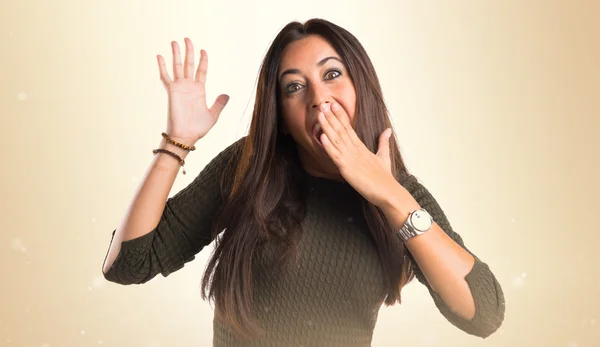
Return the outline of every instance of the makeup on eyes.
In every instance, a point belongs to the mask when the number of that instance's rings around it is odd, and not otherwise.
[[[301,86],[302,82],[298,80],[293,80],[295,81],[291,81],[284,86],[283,91],[287,94],[292,94],[302,88],[300,88],[292,90],[289,89],[292,87],[297,86]],[[325,78],[325,80],[333,80],[338,78],[342,76],[343,72],[341,68],[333,67],[326,70],[324,76],[326,76],[333,72],[337,73],[338,74],[334,77],[330,78]]]

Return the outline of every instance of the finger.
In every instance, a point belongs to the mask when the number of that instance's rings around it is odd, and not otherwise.
[[[328,122],[335,133],[335,139],[332,135],[331,140],[336,140],[336,139],[342,143],[346,142],[347,136],[347,132],[344,126],[336,116],[330,111],[325,113],[325,116]]]
[[[341,141],[336,131],[332,126],[329,120],[324,112],[320,112],[318,115],[318,119],[321,125],[323,132],[332,145],[336,147],[341,147]],[[330,115],[331,118],[334,115]]]
[[[327,135],[327,134],[323,133],[320,137],[320,140],[329,156],[334,162],[339,168],[339,166],[341,162],[341,153],[331,141]]]
[[[184,72],[184,77],[189,79],[192,75],[193,77],[195,63],[194,56],[194,49],[193,44],[189,38],[185,38],[184,40],[186,47],[186,54]]]
[[[218,118],[220,114],[228,102],[229,100],[229,96],[225,94],[222,94],[218,96],[213,105],[209,110],[214,117]]]
[[[331,111],[336,117],[345,129],[348,139],[352,143],[358,143],[355,141],[360,141],[352,125],[350,118],[343,107],[337,102],[333,102],[331,105]]]
[[[389,159],[390,145],[391,128],[387,128],[381,135],[379,139],[379,143],[378,147],[377,156],[382,158],[385,159]]]
[[[336,117],[331,111],[327,111],[322,114],[324,119],[322,124],[321,124],[323,131],[327,134],[329,139],[335,146],[339,148],[348,142],[348,138],[346,130]]]
[[[160,55],[157,55],[157,59],[159,67],[160,78],[166,88],[172,81],[168,73],[165,62],[164,58]]]
[[[180,53],[180,49],[179,46],[176,41],[172,41],[173,66],[174,75],[174,79],[176,80],[184,77],[183,75],[183,71]]]
[[[201,83],[206,84],[206,80],[208,64],[208,58],[207,53],[205,50],[201,50],[200,53],[200,59],[196,74],[195,81]]]
[[[336,102],[333,102],[330,107],[332,112],[344,126],[349,125],[351,124],[349,116],[341,106],[341,105]]]

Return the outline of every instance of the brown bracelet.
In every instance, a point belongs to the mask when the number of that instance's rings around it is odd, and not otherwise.
[[[192,151],[196,150],[195,146],[189,146],[178,142],[173,140],[164,132],[161,135],[166,141],[176,146],[185,150]]]
[[[185,165],[185,161],[177,154],[171,151],[165,149],[157,148],[159,149],[154,149],[153,152],[155,154],[160,153],[164,153],[169,155],[177,159],[182,167],[183,169],[182,173],[185,175],[186,173],[184,166]]]

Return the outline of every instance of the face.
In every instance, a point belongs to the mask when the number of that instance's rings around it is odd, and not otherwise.
[[[280,87],[278,91],[282,105],[284,126],[285,130],[296,142],[300,159],[305,170],[310,174],[315,176],[340,179],[339,171],[313,133],[314,126],[318,123],[317,118],[321,104],[335,102],[339,103],[354,124],[354,117],[356,102],[356,94],[355,89],[344,63],[333,47],[326,40],[319,36],[312,35],[288,45],[283,52],[281,59],[278,75]]]

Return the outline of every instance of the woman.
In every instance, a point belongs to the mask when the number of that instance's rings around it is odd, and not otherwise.
[[[380,305],[400,302],[400,291],[414,276],[427,287],[438,309],[450,322],[467,333],[485,338],[498,329],[504,318],[504,299],[501,287],[487,265],[465,248],[460,236],[453,231],[442,209],[426,188],[407,172],[393,134],[376,73],[363,47],[353,35],[337,25],[317,18],[303,23],[293,22],[284,27],[274,40],[262,64],[250,132],[216,156],[191,184],[167,200],[179,167],[197,142],[213,127],[229,98],[221,94],[210,109],[206,107],[205,92],[207,57],[203,51],[194,77],[194,47],[186,38],[186,57],[182,65],[178,44],[173,41],[174,81],[170,79],[162,56],[158,56],[160,75],[170,98],[166,134],[120,228],[115,229],[104,265],[106,279],[122,284],[145,283],[159,273],[166,277],[188,262],[214,239],[216,248],[208,264],[202,283],[202,296],[215,302],[214,346],[370,346]]]

